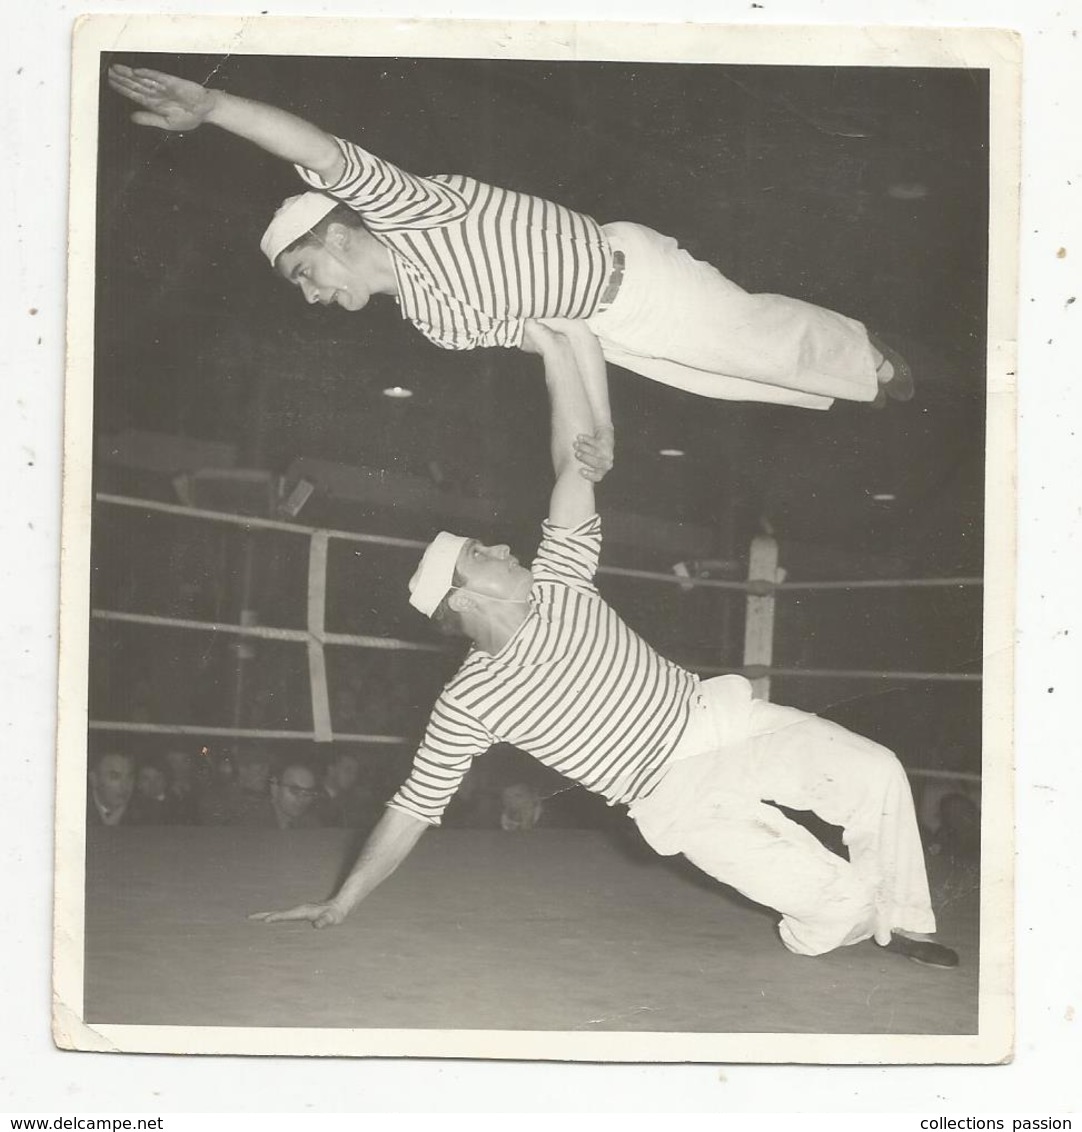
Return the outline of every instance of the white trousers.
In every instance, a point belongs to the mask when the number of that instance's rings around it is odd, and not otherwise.
[[[681,853],[702,870],[753,900],[781,912],[780,936],[790,951],[813,956],[872,937],[881,945],[889,942],[892,928],[931,934],[935,929],[921,843],[908,780],[898,760],[886,748],[808,713],[752,699],[750,683],[741,676],[725,676],[704,682],[690,722],[663,780],[650,796],[629,809],[647,842],[662,855]],[[849,861],[827,849],[816,837],[768,803],[772,801],[797,811],[811,811],[827,822],[842,827]]]
[[[857,321],[803,301],[772,294],[749,294],[709,264],[694,259],[671,238],[635,223],[617,222],[602,228],[614,249],[625,252],[626,272],[613,305],[586,320],[600,341],[606,360],[648,378],[711,398],[778,403],[816,409],[827,409],[835,398],[857,401],[873,401],[877,391],[874,357],[865,328]]]

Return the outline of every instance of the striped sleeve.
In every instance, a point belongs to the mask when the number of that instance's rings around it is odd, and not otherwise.
[[[389,807],[406,812],[432,825],[438,825],[445,809],[477,756],[486,752],[496,740],[468,709],[463,707],[450,689],[445,689],[434,706],[424,738],[416,754],[410,775],[388,803]]]
[[[446,183],[414,175],[350,142],[335,137],[345,163],[343,173],[335,183],[327,183],[318,173],[300,166],[295,167],[302,180],[312,188],[330,194],[362,215],[365,222],[373,231],[389,232],[404,228],[417,230],[435,228],[462,220],[468,206],[461,193]]]
[[[450,350],[469,350],[488,347],[519,348],[524,334],[525,320],[511,319],[502,321],[473,319],[471,324],[462,325],[449,318],[435,324],[418,320],[413,323],[428,340],[440,348]]]
[[[601,542],[601,526],[599,516],[595,514],[572,528],[560,527],[546,519],[542,526],[542,540],[532,566],[535,582],[555,582],[596,593],[593,580],[598,568]]]

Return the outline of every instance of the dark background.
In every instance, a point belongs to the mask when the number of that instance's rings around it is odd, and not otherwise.
[[[703,400],[614,368],[610,380],[619,462],[599,493],[603,516],[613,517],[602,563],[669,571],[676,561],[707,560],[715,577],[743,577],[751,536],[769,527],[791,579],[978,575],[982,572],[987,194],[987,73],[964,70],[179,56],[118,59],[170,71],[292,110],[418,173],[457,172],[558,200],[604,221],[631,219],[669,234],[749,290],[787,293],[855,316],[907,354],[916,372],[917,399],[880,411],[841,402],[827,412]],[[178,475],[198,505],[266,514],[262,482],[221,473],[254,468],[293,482],[308,460],[335,466],[298,516],[298,523],[425,539],[445,524],[508,540],[522,557],[532,553],[550,482],[544,389],[535,360],[513,351],[440,352],[379,298],[362,314],[308,306],[266,266],[257,241],[277,203],[302,187],[287,166],[210,127],[180,137],[131,125],[129,105],[103,87],[101,99],[95,365],[95,489],[178,502]],[[259,534],[100,505],[94,514],[93,605],[235,623],[243,605],[267,624],[304,627],[307,542],[293,535]],[[256,644],[246,660],[248,693],[237,703],[237,650],[227,638],[96,622],[92,633],[91,718],[230,726],[310,728],[304,647]],[[980,671],[981,591],[953,589],[783,595],[779,602],[774,662],[783,666]],[[776,679],[773,698],[829,714],[893,746],[910,766],[980,768],[979,685]],[[418,738],[433,696],[456,657],[345,652],[330,659],[335,729]],[[673,658],[693,666],[741,664],[744,598],[607,577],[601,588],[631,624]],[[403,595],[416,553],[338,545],[332,554],[329,628],[431,640]],[[415,391],[405,402],[381,395],[396,383]],[[361,478],[379,491],[352,492],[349,468]]]

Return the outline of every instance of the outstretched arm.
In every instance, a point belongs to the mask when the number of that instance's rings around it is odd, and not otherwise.
[[[367,840],[350,874],[330,902],[303,904],[285,911],[252,913],[248,918],[268,923],[307,919],[317,928],[340,924],[355,907],[384,880],[391,875],[410,853],[428,826],[424,821],[396,809],[388,809]]]
[[[581,379],[593,422],[589,434],[579,438],[577,453],[584,466],[581,473],[598,483],[611,468],[614,460],[615,434],[612,422],[607,379],[607,366],[599,340],[584,320],[560,319],[544,319],[539,322],[565,339],[570,348]]]
[[[316,172],[329,184],[341,177],[345,162],[334,138],[322,129],[292,114],[269,105],[246,99],[159,71],[116,64],[109,68],[108,81],[112,89],[142,108],[132,116],[135,123],[171,131],[188,131],[209,123],[251,142],[273,155]]]
[[[555,477],[555,483],[550,501],[549,519],[558,526],[575,527],[595,512],[593,483],[603,478],[611,466],[611,443],[606,451],[604,443],[598,440],[594,414],[579,367],[574,347],[568,337],[532,321],[525,326],[524,349],[542,355],[551,413],[551,452]]]
[[[552,318],[541,320],[542,324],[566,337],[572,348],[592,414],[595,430],[607,430],[611,434],[613,430],[609,399],[606,363],[600,343],[584,319]]]

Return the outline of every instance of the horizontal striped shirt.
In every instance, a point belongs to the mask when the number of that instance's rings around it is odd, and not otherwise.
[[[411,320],[429,340],[446,349],[468,349],[485,346],[519,347],[526,318],[585,318],[594,313],[613,268],[613,252],[595,220],[542,198],[500,188],[460,175],[415,176],[349,142],[336,138],[346,165],[340,178],[332,185],[310,170],[296,168],[306,183],[339,199],[360,214],[370,232],[391,251],[402,317]]]
[[[698,677],[661,656],[632,631],[600,596],[594,584],[601,542],[600,519],[596,515],[571,529],[544,523],[542,543],[533,564],[528,616],[506,645],[494,656],[475,648],[439,696],[407,780],[388,804],[435,825],[475,759],[497,742],[510,743],[613,803],[628,803],[644,797],[656,786],[687,723],[691,702],[698,688]]]

